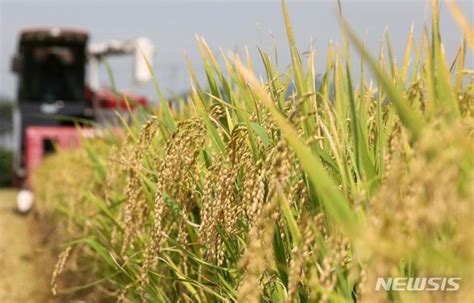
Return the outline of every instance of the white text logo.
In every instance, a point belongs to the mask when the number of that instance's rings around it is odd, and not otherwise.
[[[391,277],[385,278],[379,277],[376,282],[375,289],[377,291],[383,290],[388,291],[455,291],[459,290],[461,278],[459,277]]]

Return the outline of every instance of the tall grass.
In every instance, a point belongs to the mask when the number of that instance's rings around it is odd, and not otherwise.
[[[104,296],[122,301],[173,302],[177,301],[208,302],[232,301],[313,302],[391,301],[396,302],[468,300],[473,286],[473,233],[469,223],[473,221],[474,156],[472,109],[474,90],[471,72],[464,67],[466,57],[472,54],[472,45],[463,41],[454,60],[448,64],[439,34],[438,5],[434,0],[431,31],[425,30],[417,44],[411,29],[402,64],[396,65],[387,34],[385,47],[376,58],[367,49],[340,13],[340,20],[345,42],[341,47],[330,44],[321,86],[316,87],[315,52],[303,57],[297,49],[288,11],[284,1],[282,9],[287,32],[292,64],[288,70],[280,71],[269,52],[260,51],[267,77],[263,82],[254,73],[252,59],[221,53],[222,67],[202,37],[197,38],[208,82],[206,88],[201,87],[190,64],[191,91],[188,102],[172,109],[155,83],[161,99],[160,108],[146,119],[136,116],[122,138],[85,140],[83,149],[73,152],[61,152],[47,161],[35,174],[35,187],[42,205],[56,209],[70,232],[52,286],[63,268],[88,273],[91,281],[82,287],[93,288]],[[458,276],[463,278],[459,292],[374,292],[376,277]],[[358,50],[363,62],[359,84],[354,83],[349,46]],[[453,8],[454,16],[471,42],[472,29],[460,12]],[[373,74],[376,82],[370,86],[366,81],[367,67]],[[288,87],[296,88],[291,96],[287,96]]]

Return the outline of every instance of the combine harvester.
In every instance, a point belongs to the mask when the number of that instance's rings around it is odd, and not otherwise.
[[[97,125],[108,125],[116,123],[117,112],[128,113],[128,107],[125,95],[130,102],[129,106],[133,109],[139,106],[147,106],[149,102],[145,98],[128,93],[119,93],[107,88],[100,88],[99,69],[100,61],[110,55],[134,54],[134,78],[136,83],[146,83],[151,77],[147,64],[153,58],[154,46],[146,37],[130,40],[88,44],[89,34],[85,31],[76,29],[52,27],[24,29],[20,35],[18,50],[12,60],[12,71],[18,75],[17,100],[14,111],[14,135],[15,157],[13,167],[17,182],[21,189],[17,198],[17,207],[20,212],[27,212],[32,208],[34,197],[30,187],[31,173],[56,146],[63,148],[75,148],[79,146],[81,135],[94,136],[101,132],[84,121],[90,121]],[[86,81],[86,65],[90,65],[87,71],[89,81]],[[80,131],[76,125],[84,126]]]

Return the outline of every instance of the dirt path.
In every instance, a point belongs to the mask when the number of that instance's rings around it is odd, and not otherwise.
[[[45,269],[50,268],[50,264],[46,267],[44,263],[45,256],[48,252],[41,248],[39,235],[35,234],[36,229],[32,215],[23,216],[16,214],[14,210],[15,204],[16,191],[9,189],[0,189],[0,303],[39,303],[54,302],[50,299],[49,286],[50,271]]]

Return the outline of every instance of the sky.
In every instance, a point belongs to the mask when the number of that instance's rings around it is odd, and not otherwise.
[[[97,1],[84,0],[42,1],[0,0],[0,96],[15,97],[16,78],[10,71],[10,60],[16,49],[18,34],[21,28],[40,25],[47,26],[68,26],[84,28],[90,33],[91,42],[97,42],[146,36],[152,40],[156,48],[153,65],[162,87],[167,94],[185,92],[190,84],[184,57],[185,53],[189,56],[200,79],[205,78],[196,43],[195,34],[203,36],[213,50],[223,49],[241,51],[248,45],[254,62],[259,62],[258,47],[271,50],[273,40],[277,43],[281,69],[285,68],[290,61],[280,1],[130,1]],[[342,0],[343,8],[348,21],[365,40],[370,50],[376,51],[387,26],[396,58],[401,61],[411,22],[415,27],[415,34],[419,39],[424,23],[429,22],[430,8],[428,1],[414,0],[390,0],[386,1],[364,0]],[[311,44],[316,51],[316,71],[322,72],[321,68],[324,63],[328,41],[341,41],[341,33],[336,16],[337,2],[328,0],[300,1],[287,0],[289,11],[293,24],[298,46],[301,51],[308,50]],[[118,88],[132,90],[150,97],[155,95],[151,84],[140,86],[134,85],[132,77],[132,57],[109,59]],[[441,8],[441,24],[443,41],[448,58],[453,58],[462,38],[459,30],[443,2]],[[466,16],[473,22],[474,0],[466,0],[459,2]],[[101,81],[105,86],[110,83],[103,71]],[[472,52],[468,59],[468,65],[473,66]],[[262,66],[257,64],[257,72],[263,72]]]

